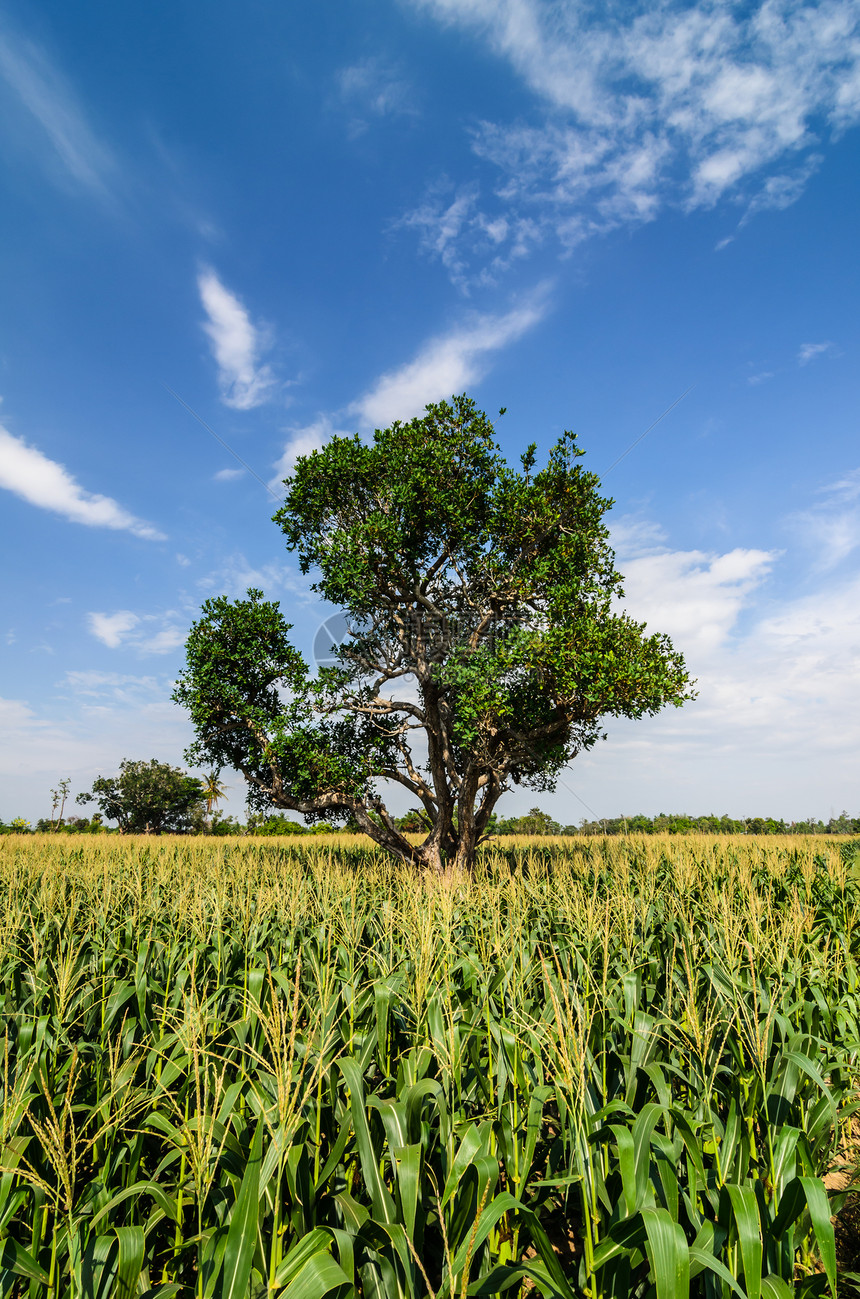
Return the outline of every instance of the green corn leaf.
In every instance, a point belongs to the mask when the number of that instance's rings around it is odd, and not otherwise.
[[[792,1062],[819,1086],[823,1095],[826,1099],[834,1127],[838,1125],[838,1111],[830,1089],[816,1066],[809,1058],[798,1051],[790,1051],[786,1053],[786,1058]]]
[[[363,1177],[371,1194],[374,1214],[378,1220],[391,1223],[397,1219],[393,1201],[385,1186],[380,1173],[378,1159],[374,1150],[366,1115],[363,1081],[357,1062],[351,1058],[347,1057],[337,1061],[349,1089],[352,1119]]]
[[[354,1294],[354,1288],[350,1279],[339,1265],[328,1253],[317,1253],[307,1261],[282,1293],[285,1299],[320,1299],[333,1293],[345,1297]]]
[[[323,1188],[340,1163],[352,1132],[352,1123],[349,1114],[344,1114],[337,1138],[320,1173],[319,1179],[314,1188],[317,1193]]]
[[[520,1168],[520,1180],[518,1191],[527,1183],[541,1126],[544,1108],[552,1095],[554,1088],[544,1085],[540,1085],[533,1090],[529,1099],[529,1103],[525,1144],[522,1153],[522,1160]]]
[[[651,1159],[651,1139],[654,1127],[661,1115],[661,1107],[653,1103],[645,1105],[634,1121],[632,1133],[634,1145],[636,1209],[640,1208],[644,1202],[648,1188]]]
[[[775,1180],[777,1193],[782,1190],[786,1182],[789,1169],[795,1166],[794,1156],[801,1133],[798,1128],[785,1125],[773,1136],[773,1149]]]
[[[142,1227],[136,1226],[113,1228],[119,1246],[116,1299],[132,1299],[137,1293],[139,1280],[144,1261],[145,1245],[145,1235]]]
[[[471,1225],[467,1236],[456,1251],[453,1262],[454,1275],[460,1274],[465,1266],[470,1247],[474,1254],[503,1216],[508,1212],[517,1210],[522,1207],[519,1201],[508,1192],[503,1192],[485,1205],[473,1236]]]
[[[391,1152],[395,1162],[396,1175],[404,1226],[411,1241],[415,1244],[415,1232],[417,1209],[419,1199],[422,1163],[422,1145],[418,1143],[411,1145],[393,1148]]]
[[[725,1187],[736,1227],[744,1276],[745,1288],[749,1299],[759,1299],[761,1286],[763,1253],[763,1245],[757,1199],[753,1187],[730,1184]]]
[[[631,1218],[626,1218],[614,1224],[595,1250],[593,1257],[594,1270],[596,1272],[620,1255],[639,1248],[644,1244],[646,1236],[641,1210]]]
[[[491,1130],[489,1123],[473,1124],[469,1126],[464,1134],[452,1164],[442,1194],[441,1201],[443,1208],[455,1192],[467,1168],[481,1154],[486,1155]]]
[[[681,1226],[672,1220],[667,1211],[661,1207],[641,1210],[646,1236],[646,1247],[658,1299],[687,1299],[690,1291],[690,1259],[689,1248]]]
[[[264,1122],[262,1118],[258,1121],[252,1142],[247,1165],[230,1218],[221,1273],[220,1299],[245,1299],[247,1293],[256,1242],[259,1207],[259,1186]]]
[[[150,1195],[165,1215],[175,1222],[178,1218],[178,1211],[176,1201],[164,1191],[163,1187],[159,1183],[152,1181],[141,1181],[125,1188],[114,1196],[94,1214],[91,1224],[91,1228],[95,1228],[101,1221],[113,1209],[125,1200],[143,1195]]]
[[[694,1245],[689,1247],[689,1254],[691,1267],[690,1272],[692,1278],[705,1270],[709,1270],[726,1284],[742,1299],[747,1299],[746,1293],[740,1286],[737,1280],[721,1260],[707,1250]]]
[[[778,1276],[772,1275],[763,1278],[761,1291],[762,1299],[793,1299],[795,1292],[788,1282]]]
[[[561,1292],[547,1270],[539,1260],[532,1260],[515,1266],[497,1265],[487,1275],[476,1280],[470,1284],[466,1292],[470,1296],[480,1296],[487,1299],[503,1293],[524,1280],[532,1281],[543,1299],[562,1299],[565,1292]]]
[[[447,1141],[449,1119],[444,1090],[438,1080],[430,1078],[423,1078],[410,1085],[405,1097],[407,1112],[407,1129],[411,1143],[420,1138],[421,1114],[427,1098],[432,1097],[440,1117],[440,1137],[443,1143]]]
[[[286,1286],[297,1276],[306,1263],[316,1255],[330,1252],[332,1241],[332,1233],[326,1228],[319,1227],[314,1229],[301,1238],[289,1251],[282,1260],[275,1274],[274,1285],[277,1290]]]
[[[0,1269],[25,1277],[47,1287],[49,1280],[48,1275],[28,1251],[13,1239],[7,1237],[0,1245]]]
[[[632,1133],[626,1128],[619,1125],[609,1125],[615,1137],[617,1146],[619,1168],[621,1176],[626,1215],[631,1218],[641,1206],[638,1201],[639,1184],[636,1175],[636,1150]]]
[[[769,1239],[778,1242],[783,1239],[790,1227],[794,1225],[802,1210],[806,1199],[802,1183],[800,1178],[794,1177],[785,1187],[780,1197],[778,1210],[768,1230]]]
[[[519,1209],[527,1225],[535,1247],[550,1279],[555,1287],[554,1296],[558,1299],[576,1299],[575,1293],[564,1274],[548,1236],[534,1213],[528,1210]],[[497,1206],[497,1200],[504,1200],[504,1194],[492,1203]]]
[[[818,1178],[803,1176],[798,1179],[805,1194],[807,1206],[821,1257],[832,1293],[836,1294],[836,1269],[835,1236],[827,1193],[822,1180]]]
[[[371,1095],[367,1100],[367,1108],[374,1108],[380,1113],[389,1147],[408,1145],[407,1120],[406,1107],[404,1103],[390,1100],[383,1100]]]

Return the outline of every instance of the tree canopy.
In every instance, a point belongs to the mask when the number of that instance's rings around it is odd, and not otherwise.
[[[120,765],[119,776],[99,777],[94,781],[91,792],[78,795],[77,803],[97,802],[103,817],[117,821],[121,833],[183,833],[192,829],[202,816],[204,793],[200,781],[167,763],[154,759],[147,761],[124,760]]]
[[[622,585],[603,518],[613,502],[600,494],[598,476],[584,469],[575,435],[565,432],[539,470],[532,444],[515,470],[503,460],[490,422],[466,395],[426,407],[426,416],[376,431],[371,442],[340,436],[298,461],[275,519],[319,596],[343,609],[348,631],[327,665],[313,672],[289,639],[290,628],[278,605],[253,588],[244,599],[213,598],[206,602],[186,641],[187,663],[173,697],[188,708],[197,733],[187,760],[241,771],[249,783],[251,807],[292,809],[310,820],[353,818],[374,840],[406,860],[431,867],[470,866],[499,797],[514,784],[549,791],[569,760],[595,743],[607,716],[641,717],[693,697],[684,661],[665,635],[649,633],[619,608]],[[419,801],[429,820],[423,844],[410,844],[383,801],[384,781],[399,785]]]

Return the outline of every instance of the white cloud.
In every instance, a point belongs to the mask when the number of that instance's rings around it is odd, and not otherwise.
[[[828,341],[817,343],[803,343],[800,347],[797,358],[799,365],[804,366],[817,357],[833,350],[833,343]]]
[[[79,485],[66,468],[0,426],[0,486],[15,493],[31,504],[58,513],[70,521],[90,526],[129,531],[134,535],[147,540],[164,540],[166,536],[151,525],[133,516],[110,497],[88,492]]]
[[[111,614],[91,612],[87,615],[88,628],[92,635],[110,649],[129,648],[141,654],[159,654],[168,652],[184,644],[187,634],[187,628],[176,623],[176,615],[172,610],[162,614],[139,615],[130,610],[121,610]],[[164,624],[157,630],[152,629],[152,623]]]
[[[310,580],[289,565],[279,561],[274,561],[261,565],[252,565],[243,554],[238,553],[231,556],[216,570],[198,580],[197,585],[201,591],[223,593],[232,598],[243,596],[249,587],[261,588],[269,594],[287,593],[303,602],[316,602],[316,597],[312,597],[310,591]]]
[[[744,7],[702,0],[697,3],[590,7],[568,0],[412,0],[412,4],[448,24],[477,31],[532,89],[543,106],[536,122],[482,122],[473,135],[474,152],[500,170],[502,178],[481,201],[475,185],[460,192],[469,197],[469,216],[438,201],[424,204],[402,222],[420,229],[423,249],[442,259],[462,280],[467,262],[502,264],[505,246],[482,250],[474,240],[480,217],[487,223],[505,220],[511,233],[527,218],[532,246],[551,231],[568,250],[590,235],[652,219],[666,203],[688,210],[711,206],[726,194],[745,206],[744,220],[763,207],[781,208],[795,201],[821,160],[821,140],[856,123],[860,115],[860,12],[854,0],[824,0],[815,6],[772,0]]]
[[[809,508],[793,516],[788,522],[793,531],[799,532],[815,554],[814,566],[817,572],[825,572],[836,567],[860,546],[860,468],[846,472],[844,477],[819,489],[817,494],[820,499]]]
[[[654,550],[628,559],[621,557],[620,566],[625,578],[625,607],[638,618],[645,618],[654,629],[667,632],[682,646],[692,662],[708,658],[714,650],[724,645],[749,597],[769,573],[777,556],[775,552],[737,548],[725,554],[715,555],[697,551]]]
[[[774,815],[798,819],[856,806],[860,761],[860,581],[857,577],[780,600],[766,580],[779,563],[778,553],[740,548],[723,555],[669,550],[659,529],[640,519],[622,519],[612,530],[627,591],[626,607],[651,630],[669,633],[697,681],[698,698],[679,710],[667,709],[654,719],[609,724],[609,743],[579,758],[560,786],[553,811],[567,823],[579,819],[583,811],[568,798],[572,789],[603,815],[661,810]]]
[[[276,463],[273,476],[268,485],[273,489],[283,493],[283,480],[291,475],[298,458],[319,450],[334,436],[350,436],[347,432],[335,427],[331,417],[321,413],[310,425],[288,429],[290,435],[282,454]]]
[[[657,553],[661,553],[667,550],[667,538],[664,528],[655,522],[632,515],[623,515],[611,520],[609,524],[612,545],[617,554],[624,556],[627,560]]]
[[[202,303],[208,318],[202,326],[210,341],[212,352],[218,368],[222,402],[233,409],[248,410],[265,403],[271,396],[275,381],[270,366],[258,363],[264,342],[259,329],[252,324],[249,314],[238,298],[225,287],[211,268],[204,268],[198,276],[198,287]]]
[[[366,425],[382,427],[397,419],[408,419],[420,413],[426,404],[462,391],[479,380],[485,370],[487,356],[515,341],[543,319],[548,309],[547,289],[545,285],[525,303],[502,315],[481,315],[445,335],[432,339],[423,346],[414,360],[382,376],[371,390],[349,407]]]
[[[245,470],[238,467],[228,467],[218,471],[213,475],[214,481],[231,481],[244,476]]]
[[[101,195],[107,194],[107,183],[116,169],[111,153],[90,127],[73,91],[43,50],[29,40],[15,35],[5,24],[0,26],[0,80],[12,93],[15,102],[26,110],[30,121],[38,126],[40,140],[48,145],[50,152],[46,156],[44,148],[26,149],[27,154],[33,153],[49,162],[49,174],[71,178],[82,187]],[[7,131],[17,130],[18,122],[9,111],[3,111]]]
[[[752,386],[756,386],[773,378],[775,372],[765,370],[748,375],[747,383]]]
[[[350,133],[354,138],[368,129],[368,117],[382,118],[417,115],[412,88],[404,73],[394,64],[378,56],[371,56],[343,68],[335,76],[340,99],[353,113],[349,125]]]
[[[163,694],[165,683],[152,676],[139,676],[91,670],[69,670],[59,684],[70,688],[75,694],[95,698],[108,696],[125,698],[138,697],[142,694],[159,696]]]
[[[846,472],[844,477],[820,489],[821,493],[829,496],[835,501],[854,501],[860,499],[860,468]]]
[[[55,694],[42,701],[46,716],[22,700],[0,699],[0,820],[22,814],[34,823],[38,817],[51,815],[49,790],[62,777],[70,777],[73,794],[90,787],[95,777],[116,772],[122,759],[148,759],[152,757],[184,767],[183,750],[193,736],[186,714],[170,701],[171,680],[72,671],[58,686]],[[66,810],[81,815],[88,814],[73,804]]]
[[[109,648],[118,648],[127,636],[140,622],[139,616],[132,612],[125,610],[110,615],[96,612],[91,612],[88,616],[89,632]]]

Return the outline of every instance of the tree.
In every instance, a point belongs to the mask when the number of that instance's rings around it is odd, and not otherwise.
[[[68,777],[59,782],[58,789],[51,789],[52,807],[50,827],[51,831],[58,831],[63,822],[64,807],[68,796],[71,781]],[[55,816],[58,812],[58,815],[55,822]]]
[[[205,800],[207,820],[211,831],[212,825],[212,810],[226,795],[227,786],[220,781],[220,770],[214,769],[205,775],[201,783],[202,796]]]
[[[113,777],[99,777],[94,781],[91,792],[78,795],[77,802],[81,804],[96,801],[103,816],[118,822],[120,833],[185,833],[192,829],[201,817],[204,797],[200,781],[170,765],[153,759],[148,762],[125,760],[120,765],[120,775]]]
[[[331,663],[313,674],[293,644],[279,606],[252,588],[245,599],[210,598],[192,628],[174,698],[189,710],[197,734],[187,760],[235,768],[249,781],[249,804],[298,811],[309,820],[353,818],[372,839],[404,860],[433,869],[471,867],[498,798],[513,784],[549,791],[567,762],[597,741],[604,716],[640,717],[693,697],[684,663],[665,635],[652,635],[616,607],[622,586],[603,517],[613,502],[599,495],[599,479],[583,468],[574,434],[564,433],[539,472],[533,444],[514,471],[502,459],[491,424],[466,395],[427,408],[426,416],[376,431],[371,444],[341,436],[297,462],[283,506],[274,517],[316,593],[343,610],[348,630]],[[426,812],[430,827],[422,844],[412,846],[385,806],[379,783],[385,781],[404,787]]]

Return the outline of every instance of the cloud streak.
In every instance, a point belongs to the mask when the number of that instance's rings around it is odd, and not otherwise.
[[[800,346],[797,359],[799,365],[804,366],[819,356],[832,352],[833,348],[833,343],[828,341],[817,343],[804,343]]]
[[[73,90],[43,50],[30,41],[16,36],[5,24],[0,24],[0,79],[19,106],[25,110],[31,123],[35,124],[53,162],[49,170],[56,172],[56,163],[60,165],[60,173],[94,194],[106,195],[116,166],[110,151],[91,128]]]
[[[407,419],[420,413],[426,404],[462,391],[479,380],[485,371],[489,355],[516,341],[543,319],[548,309],[548,287],[544,285],[524,303],[501,315],[479,315],[448,333],[429,340],[412,361],[381,376],[374,386],[349,408],[365,425],[382,427],[397,419]]]
[[[367,131],[370,119],[383,119],[417,115],[412,88],[404,74],[394,65],[379,56],[371,56],[343,68],[337,73],[336,80],[340,101],[353,112],[349,122],[349,134],[353,139]]]
[[[198,276],[199,294],[207,317],[203,324],[218,370],[221,399],[226,406],[239,410],[250,410],[267,402],[272,396],[275,379],[270,367],[260,363],[260,354],[264,348],[264,339],[258,327],[254,326],[246,309],[238,298],[225,287],[211,268],[204,268]]]
[[[82,488],[64,466],[51,460],[36,448],[29,445],[0,426],[0,485],[31,504],[58,514],[70,521],[88,526],[127,531],[145,540],[165,540],[165,535],[150,524],[133,516],[110,497],[91,493]]]
[[[710,207],[727,195],[746,206],[746,218],[765,207],[782,208],[795,201],[821,160],[820,141],[860,121],[860,12],[850,0],[824,0],[816,6],[773,0],[742,8],[719,2],[593,8],[568,0],[410,0],[444,24],[476,31],[537,95],[537,121],[482,122],[474,132],[473,151],[500,175],[481,209],[473,186],[470,213],[434,195],[403,221],[420,227],[423,249],[457,266],[503,261],[506,241],[525,240],[533,246],[552,233],[567,251],[591,235],[652,219],[667,203],[687,211]],[[510,229],[499,247],[487,250],[485,229],[506,219]]]

